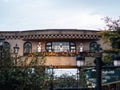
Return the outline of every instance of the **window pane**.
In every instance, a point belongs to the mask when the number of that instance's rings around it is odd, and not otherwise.
[[[51,48],[52,44],[53,43],[49,42],[46,44],[46,50],[47,52],[51,52],[52,50],[52,46]]]
[[[10,49],[10,45],[7,41],[6,43],[5,41],[4,46],[5,51],[9,51]]]
[[[52,48],[54,52],[67,52],[69,49],[69,42],[53,42],[52,44]]]
[[[91,42],[90,45],[90,50],[94,52],[97,50],[97,42]]]
[[[24,42],[24,55],[28,55],[32,50],[32,44],[30,42],[26,42],[25,44]]]
[[[70,45],[75,45],[75,43],[71,42],[70,41]]]
[[[70,42],[52,42],[50,47],[50,44],[49,46],[47,42],[46,47],[46,49],[47,51],[52,50],[54,52],[67,52],[73,50],[71,51],[75,51],[75,47],[76,49],[75,44],[76,43]],[[71,45],[72,45],[72,46],[71,47]]]
[[[47,45],[51,45],[50,41],[48,44],[47,42]]]

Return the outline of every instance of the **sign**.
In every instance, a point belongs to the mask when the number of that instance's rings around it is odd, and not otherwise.
[[[108,83],[120,80],[120,70],[118,69],[114,70],[106,70],[102,71],[102,83],[105,84],[103,83]]]
[[[112,70],[104,70],[103,69],[102,74],[101,78],[102,76],[102,84],[113,82],[118,81],[120,80],[120,70],[119,69],[116,69]],[[87,69],[86,72],[86,77],[87,81],[94,83],[96,83],[96,70],[94,69]]]

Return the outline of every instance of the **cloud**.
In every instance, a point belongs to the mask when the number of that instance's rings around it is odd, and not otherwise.
[[[95,12],[95,10],[86,8],[78,7],[70,8],[70,5],[68,6],[59,7],[62,5],[57,6],[56,2],[52,2],[53,0],[52,1],[48,0],[15,0],[11,0],[11,2],[7,0],[6,1],[5,3],[4,1],[4,5],[2,10],[4,10],[3,17],[2,15],[0,19],[3,21],[0,21],[0,30],[20,30],[37,29],[47,29],[56,28],[79,29],[83,28],[84,29],[96,29],[101,28],[102,25],[103,27],[103,23],[101,19],[102,17],[101,15],[93,13]],[[1,12],[1,8],[0,10]]]

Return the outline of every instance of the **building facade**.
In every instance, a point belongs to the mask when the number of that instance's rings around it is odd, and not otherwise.
[[[91,30],[87,30],[69,29],[47,29],[45,30],[38,30],[20,31],[0,31],[0,35],[1,35],[4,37],[5,41],[5,47],[11,50],[11,52],[13,51],[13,47],[17,44],[18,45],[20,49],[19,50],[19,55],[22,56],[26,56],[32,54],[36,52],[42,53],[44,52],[46,53],[46,57],[47,59],[45,64],[47,65],[62,66],[76,66],[76,59],[75,55],[81,52],[88,52],[93,51],[96,43],[101,44],[103,48],[105,48],[104,47],[101,42],[102,42],[100,37],[97,33],[98,31]],[[94,60],[94,58],[91,53],[86,53],[86,59],[85,57],[86,62],[86,66],[88,64],[91,64],[92,60]]]

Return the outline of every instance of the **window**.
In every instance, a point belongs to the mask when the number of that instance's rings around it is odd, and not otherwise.
[[[76,50],[76,46],[74,42],[49,42],[47,43],[46,44],[46,51],[49,52],[53,51],[54,52],[66,52],[70,51],[71,52],[75,52]]]
[[[75,52],[76,51],[76,47],[75,43],[71,42],[70,43],[70,50],[71,52]]]
[[[52,43],[50,42],[49,41],[46,45],[46,50],[47,52],[51,52],[52,50]]]
[[[97,44],[98,46],[97,42],[91,42],[90,45],[90,49],[93,53],[94,52],[97,50]]]
[[[4,47],[5,51],[10,51],[10,44],[8,42],[4,42]]]
[[[29,54],[31,51],[32,53],[32,44],[29,42],[25,42],[24,45],[23,50],[24,48],[24,54],[23,55],[25,56]]]

